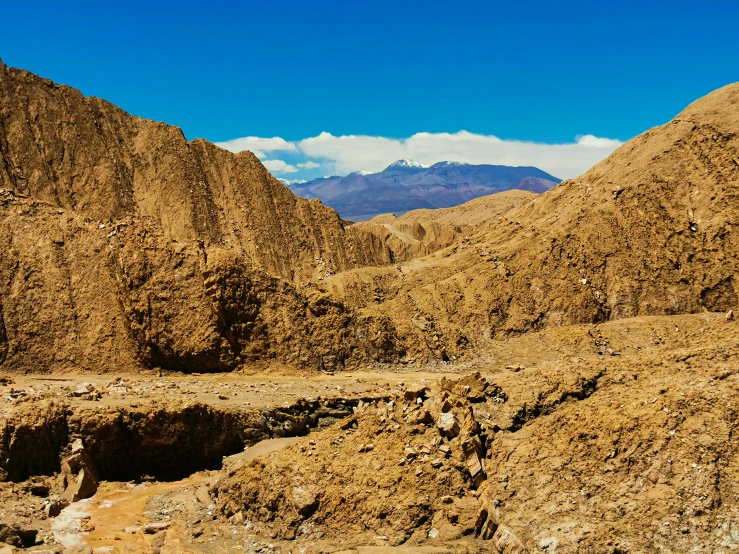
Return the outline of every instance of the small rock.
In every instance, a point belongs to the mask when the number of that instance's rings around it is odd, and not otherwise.
[[[428,392],[428,388],[420,384],[410,384],[404,393],[404,398],[408,401],[416,401],[420,398],[422,403]]]
[[[229,518],[229,522],[233,525],[242,525],[244,522],[244,516],[242,511],[240,511],[235,514]]]
[[[86,468],[81,468],[78,473],[69,480],[64,495],[67,500],[71,502],[75,502],[93,496],[97,490],[98,486],[98,482],[92,474],[90,470]]]
[[[726,315],[726,321],[733,321],[735,318],[733,310],[729,310]]]
[[[63,509],[69,505],[69,503],[67,500],[60,498],[55,498],[53,499],[49,499],[44,503],[43,510],[47,516],[47,517],[52,518],[58,516]]]
[[[307,518],[311,516],[315,511],[318,508],[319,500],[316,494],[306,489],[299,487],[293,487],[292,496],[293,505],[294,505],[299,514]]]
[[[210,504],[212,500],[209,494],[207,486],[200,486],[195,490],[195,495],[198,501],[206,506]]]
[[[460,426],[452,412],[447,412],[439,415],[437,422],[437,427],[442,434],[448,438],[451,439],[457,436],[460,431]]]
[[[81,397],[90,393],[94,391],[95,387],[90,383],[85,382],[77,387],[72,393],[72,396],[77,397]]]
[[[158,532],[166,529],[170,526],[170,522],[154,522],[156,523],[151,523],[144,525],[142,529],[144,533],[149,534],[154,534]]]

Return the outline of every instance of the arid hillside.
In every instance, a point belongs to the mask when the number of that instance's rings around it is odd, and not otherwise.
[[[385,340],[385,332],[351,318],[342,306],[301,287],[311,279],[355,267],[390,261],[390,254],[378,241],[373,245],[355,243],[336,213],[319,202],[297,198],[248,152],[234,155],[203,140],[187,141],[179,128],[131,116],[109,103],[0,63],[0,237],[5,247],[0,266],[0,364],[16,371],[131,370],[144,366],[197,371],[233,369],[243,361],[273,359],[310,367],[336,367],[373,351],[373,359],[384,352],[368,344]]]
[[[412,212],[399,219],[389,216],[350,226],[322,204],[297,198],[248,152],[235,155],[202,140],[188,142],[178,128],[131,116],[110,104],[25,72],[0,65],[0,237],[7,246],[0,263],[0,365],[10,370],[28,372],[91,370],[100,372],[159,367],[184,371],[223,371],[258,361],[330,370],[370,362],[452,359],[485,349],[492,340],[569,323],[589,323],[633,316],[725,311],[737,305],[739,153],[739,84],[725,87],[691,105],[673,121],[633,139],[587,173],[537,197],[520,191],[487,197],[450,210]]]
[[[407,261],[413,258],[421,257],[460,242],[467,235],[494,224],[507,212],[537,197],[536,193],[520,190],[511,190],[478,198],[452,208],[411,210],[399,218],[392,214],[380,215],[366,222],[358,223],[348,228],[349,235],[356,234],[356,241],[366,241],[366,235],[375,236],[391,252],[393,261]]]
[[[474,233],[457,245],[411,261],[399,268],[370,268],[350,270],[324,281],[323,290],[361,309],[362,314],[384,315],[395,322],[409,356],[426,358],[459,356],[491,340],[568,323],[589,323],[641,315],[664,315],[735,309],[739,276],[739,95],[737,84],[722,88],[690,105],[675,120],[636,137],[579,178],[573,179],[503,215],[501,220]]]

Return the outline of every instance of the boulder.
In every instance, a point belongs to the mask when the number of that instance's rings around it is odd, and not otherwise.
[[[69,505],[69,502],[65,499],[56,497],[47,499],[43,506],[43,510],[48,518],[52,518],[58,516],[63,509]]]
[[[501,554],[526,554],[528,551],[521,541],[507,527],[500,525],[495,532],[492,539],[493,544]]]
[[[61,462],[62,477],[65,488],[62,498],[68,502],[74,502],[93,496],[97,490],[99,484],[96,469],[80,438],[73,442],[70,454]]]

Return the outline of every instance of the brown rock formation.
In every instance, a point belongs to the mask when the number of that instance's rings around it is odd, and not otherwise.
[[[492,225],[501,219],[505,213],[526,203],[537,197],[536,193],[520,190],[510,190],[475,199],[458,206],[450,208],[413,210],[400,217],[390,214],[380,215],[366,222],[358,223],[348,228],[348,235],[356,235],[358,241],[367,241],[367,235],[375,237],[391,252],[393,261],[400,262],[427,255],[460,242],[465,236]]]
[[[274,359],[301,367],[338,368],[361,362],[397,360],[407,354],[418,359],[449,359],[486,346],[490,340],[556,325],[599,321],[630,316],[728,310],[737,306],[739,154],[739,85],[730,85],[692,104],[673,121],[635,138],[585,174],[529,201],[525,192],[480,199],[467,205],[430,214],[413,212],[397,220],[389,216],[346,228],[333,210],[295,197],[248,152],[234,155],[201,140],[188,142],[177,128],[131,116],[108,103],[4,65],[0,69],[0,238],[7,246],[0,261],[0,363],[15,371],[118,370],[157,366],[187,371],[230,370],[245,362]]]
[[[339,367],[358,354],[357,345],[367,333],[351,323],[343,306],[299,290],[311,278],[390,259],[383,247],[366,248],[344,233],[344,224],[332,209],[296,197],[272,176],[249,151],[234,155],[202,140],[188,142],[178,128],[132,116],[103,100],[85,97],[78,91],[0,64],[0,238],[6,246],[0,264],[0,363],[17,370],[36,371],[82,368],[106,371],[152,366],[201,371],[231,369],[243,361],[278,357],[286,362],[315,367]]]

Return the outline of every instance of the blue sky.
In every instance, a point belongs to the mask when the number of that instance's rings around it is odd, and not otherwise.
[[[578,172],[622,141],[671,118],[688,103],[718,87],[739,80],[739,1],[510,2],[297,1],[247,2],[10,2],[3,5],[0,56],[4,61],[109,100],[131,113],[181,126],[188,138],[202,137],[218,142],[249,136],[273,141],[241,142],[258,151],[274,172],[290,179],[359,169],[376,170],[395,154],[427,153],[426,163],[436,156],[453,156],[471,162],[530,163],[563,173]],[[564,147],[552,150],[540,148],[548,144]],[[562,156],[572,156],[572,164],[563,163]]]

